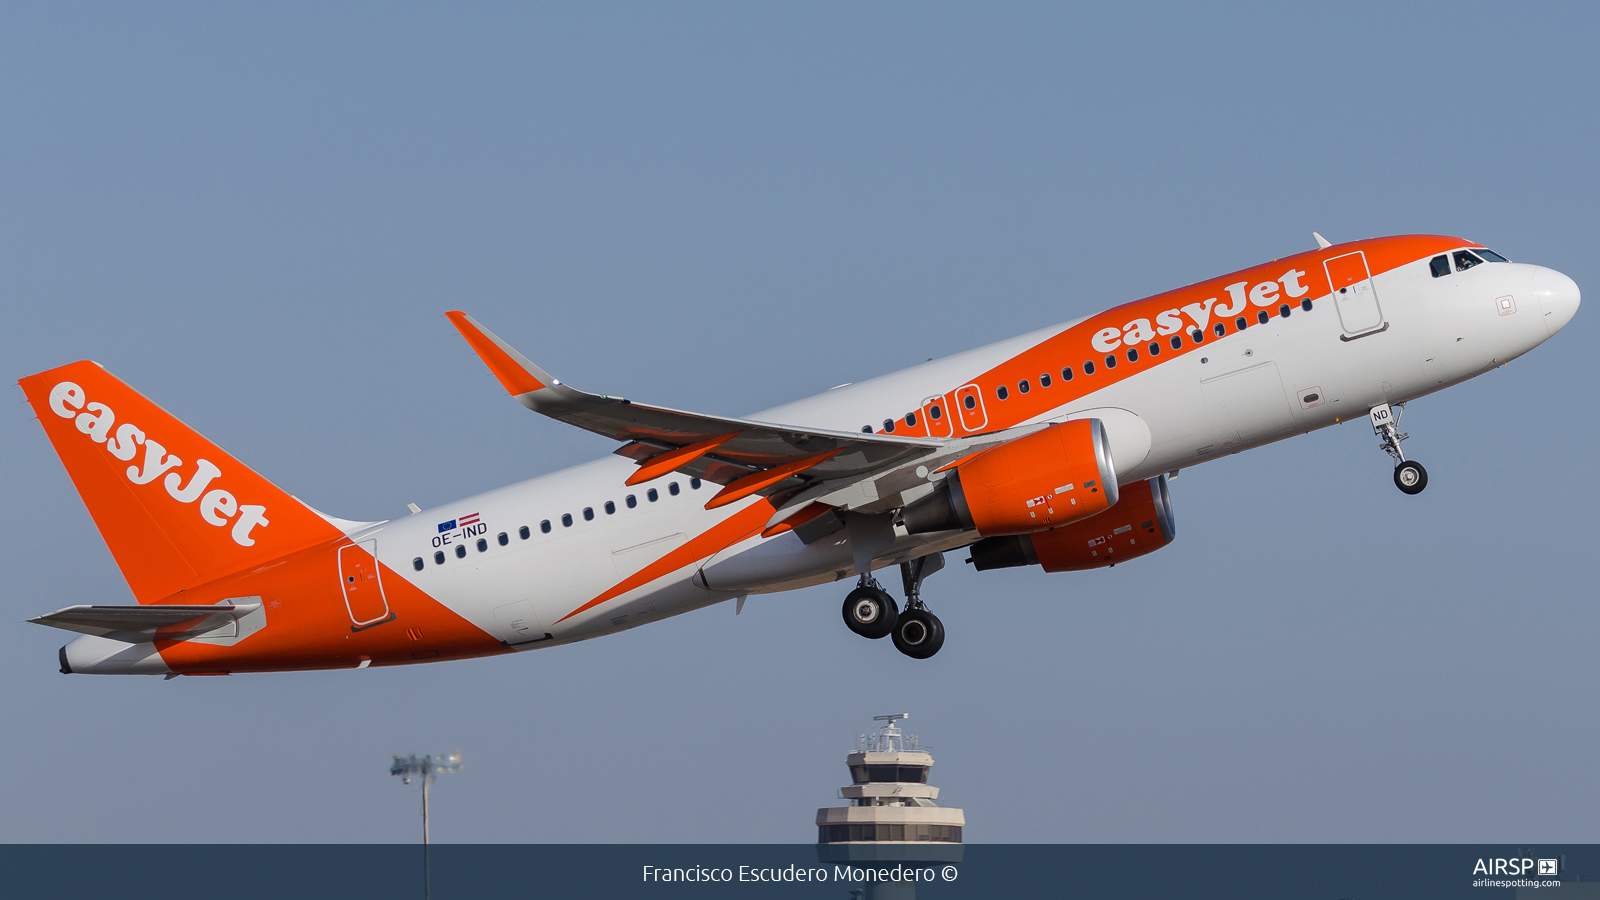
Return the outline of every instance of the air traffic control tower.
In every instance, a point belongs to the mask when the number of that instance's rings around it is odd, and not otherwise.
[[[930,751],[919,747],[916,735],[904,735],[896,722],[910,717],[905,713],[873,717],[878,724],[871,733],[859,736],[857,749],[846,757],[852,783],[840,789],[839,796],[850,801],[849,806],[821,808],[817,812],[819,858],[826,862],[959,862],[963,856],[964,810],[936,805],[940,789],[928,784],[928,774],[934,761]]]

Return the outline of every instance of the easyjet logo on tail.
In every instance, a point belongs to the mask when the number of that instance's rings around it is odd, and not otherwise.
[[[214,527],[230,527],[232,540],[241,546],[254,546],[251,530],[270,525],[262,505],[240,505],[231,491],[210,487],[223,473],[215,464],[203,458],[196,460],[192,471],[185,473],[182,469],[184,462],[134,424],[125,421],[118,427],[114,410],[103,403],[89,401],[83,388],[76,383],[64,381],[52,386],[48,401],[49,409],[60,418],[75,420],[76,428],[95,442],[103,444],[115,459],[136,463],[128,466],[125,473],[131,483],[143,486],[160,479],[167,493],[179,503],[198,504],[199,517]],[[143,446],[143,461],[134,462]]]

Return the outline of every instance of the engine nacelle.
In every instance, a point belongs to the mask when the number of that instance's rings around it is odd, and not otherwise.
[[[1175,536],[1175,522],[1164,475],[1123,487],[1121,500],[1115,507],[1092,518],[1049,530],[1030,534],[987,538],[972,545],[970,560],[978,570],[1038,564],[1048,572],[1074,571],[1108,566],[1147,554],[1168,545]]]
[[[977,454],[959,464],[932,493],[904,508],[901,520],[909,534],[974,528],[983,536],[1022,534],[1062,526],[1100,513],[1118,503],[1117,482],[1107,439],[1100,420],[1091,418],[1050,425],[1045,428]]]

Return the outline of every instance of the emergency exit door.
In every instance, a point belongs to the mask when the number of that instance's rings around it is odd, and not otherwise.
[[[1345,336],[1356,336],[1382,329],[1384,322],[1378,297],[1363,252],[1358,251],[1325,260],[1324,267]]]
[[[382,586],[380,568],[375,558],[376,539],[341,547],[338,554],[340,582],[353,630],[359,630],[380,624],[392,618]]]

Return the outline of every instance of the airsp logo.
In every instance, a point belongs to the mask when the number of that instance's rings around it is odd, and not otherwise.
[[[1535,866],[1535,860],[1527,858],[1495,858],[1487,859],[1479,858],[1473,870],[1473,875],[1500,875],[1521,876],[1529,872]],[[1553,871],[1555,860],[1540,860],[1539,864],[1542,875],[1544,863],[1550,863]]]

